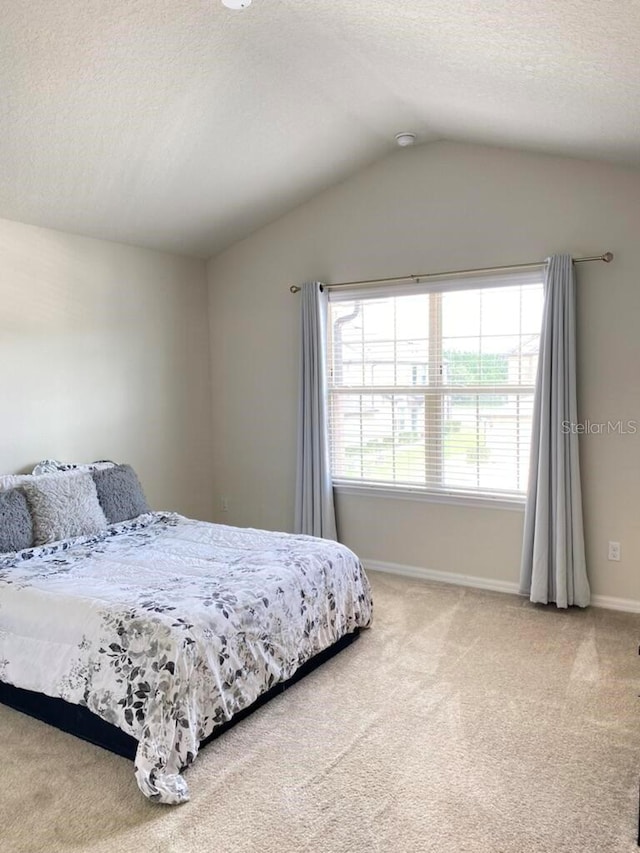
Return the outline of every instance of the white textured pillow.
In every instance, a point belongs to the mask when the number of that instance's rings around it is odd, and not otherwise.
[[[9,474],[5,475],[0,475],[0,491],[7,491],[16,487],[31,478],[31,475],[14,475]]]
[[[20,487],[26,495],[32,517],[35,544],[39,545],[79,536],[89,536],[106,529],[107,521],[98,499],[96,487],[90,473],[82,472],[66,472],[62,474],[52,474],[33,477],[28,481],[21,483]]]

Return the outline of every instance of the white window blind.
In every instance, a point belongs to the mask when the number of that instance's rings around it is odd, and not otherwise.
[[[335,483],[446,494],[519,499],[526,494],[530,448],[532,411],[543,300],[543,268],[534,270],[440,280],[435,283],[330,292],[329,315],[329,388],[332,473]]]

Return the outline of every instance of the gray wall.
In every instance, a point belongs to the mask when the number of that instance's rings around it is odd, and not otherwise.
[[[229,513],[216,512],[218,521],[291,530],[293,511],[298,325],[298,300],[287,291],[290,284],[314,278],[332,281],[540,260],[552,253],[566,251],[578,255],[615,251],[614,264],[589,264],[579,268],[579,381],[581,418],[596,421],[640,419],[640,299],[638,241],[640,214],[640,172],[605,164],[454,143],[436,143],[396,153],[319,196],[224,252],[209,263],[215,493],[229,497]],[[520,512],[351,496],[338,497],[340,537],[362,557],[509,582],[517,581],[522,523]],[[598,594],[640,600],[640,434],[634,436],[592,435],[581,439],[588,560],[593,589]],[[622,541],[621,563],[606,561],[608,539]]]
[[[28,469],[45,456],[74,462],[105,458],[129,462],[137,469],[152,506],[210,519],[212,514],[211,469],[211,396],[208,339],[206,270],[204,262],[0,220],[0,474]]]

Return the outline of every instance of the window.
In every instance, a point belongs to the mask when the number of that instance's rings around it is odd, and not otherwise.
[[[335,483],[459,496],[522,499],[527,491],[532,413],[543,300],[542,268],[533,271],[488,275],[416,285],[329,292],[329,392],[332,471]]]

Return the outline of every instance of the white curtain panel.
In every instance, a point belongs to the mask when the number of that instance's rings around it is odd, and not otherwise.
[[[548,259],[545,280],[545,300],[534,408],[530,474],[525,518],[520,591],[536,603],[554,602],[560,609],[575,605],[586,607],[590,601],[590,589],[586,570],[577,433],[569,427],[577,423],[575,281],[574,266],[570,255],[555,255]]]
[[[299,394],[296,497],[295,504],[295,532],[330,539],[337,539],[330,461],[328,432],[326,355],[328,298],[318,281],[303,284],[300,292],[301,306],[301,346]]]

